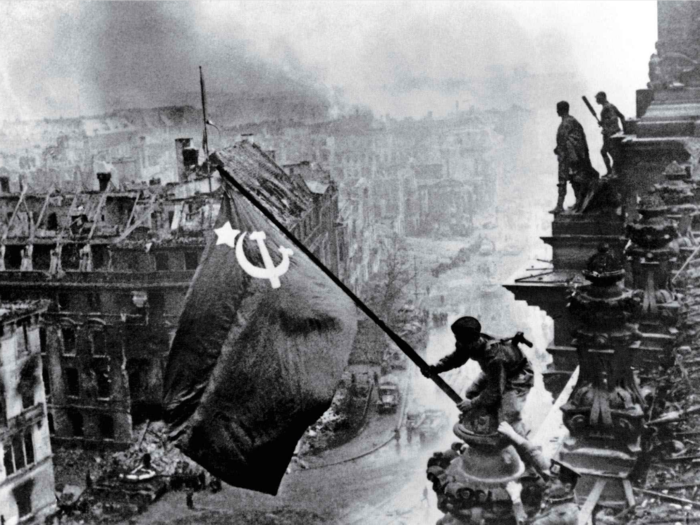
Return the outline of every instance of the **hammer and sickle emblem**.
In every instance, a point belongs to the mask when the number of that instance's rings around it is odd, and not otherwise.
[[[250,261],[248,261],[243,250],[243,243],[246,233],[243,233],[236,243],[235,254],[239,264],[244,271],[252,277],[269,280],[273,289],[279,288],[281,285],[279,277],[283,275],[288,271],[290,263],[290,258],[293,254],[293,250],[280,246],[279,250],[282,255],[282,262],[276,267],[265,245],[266,234],[261,231],[257,231],[250,234],[249,238],[257,242],[263,260],[264,268],[253,265]]]

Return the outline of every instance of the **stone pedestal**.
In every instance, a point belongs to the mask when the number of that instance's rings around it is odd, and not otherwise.
[[[427,475],[437,496],[438,507],[446,516],[438,523],[454,525],[491,524],[515,523],[515,513],[509,488],[515,483],[520,485],[523,510],[530,517],[539,510],[545,486],[535,473],[527,468],[509,440],[494,431],[497,427],[496,417],[482,409],[467,412],[453,430],[463,443],[455,443],[449,451],[435,453],[428,463]]]
[[[678,232],[675,221],[668,218],[669,207],[662,198],[662,192],[657,189],[640,200],[639,208],[640,219],[627,227],[628,234],[632,243],[627,251],[633,273],[632,284],[635,289],[642,290],[643,296],[642,312],[639,318],[639,329],[643,335],[640,349],[634,364],[641,371],[652,369],[671,364],[680,307],[675,295],[671,290],[671,271],[678,257],[678,249],[677,242]]]
[[[572,214],[559,214],[555,216],[552,225],[552,235],[541,239],[553,248],[552,268],[529,272],[525,272],[503,286],[515,295],[516,300],[526,301],[529,305],[539,307],[554,319],[554,339],[547,350],[553,357],[553,361],[543,375],[545,386],[555,397],[559,394],[578,364],[575,348],[570,345],[574,336],[573,322],[566,307],[568,303],[568,291],[572,285],[584,285],[586,282],[580,272],[585,268],[587,261],[601,243],[607,243],[612,253],[621,258],[625,244],[623,216],[618,214],[618,209],[607,209],[594,213]]]
[[[624,234],[624,222],[622,217],[613,212],[600,214],[561,214],[556,216],[552,225],[552,236],[541,238],[544,242],[553,247],[553,264],[555,268],[560,269],[581,270],[585,268],[586,261],[601,243],[606,242],[614,254],[621,257],[626,241]]]
[[[590,283],[573,291],[568,309],[578,322],[574,341],[580,369],[578,381],[568,402],[562,406],[563,422],[571,433],[560,451],[561,459],[582,474],[582,479],[576,490],[584,498],[598,476],[623,478],[631,471],[641,450],[640,444],[643,421],[643,400],[630,364],[639,348],[640,333],[629,321],[638,314],[641,304],[639,294],[623,287],[624,272],[621,261],[604,246],[600,246],[599,252],[589,259],[584,275]],[[603,501],[624,504],[625,500],[622,484],[608,484],[602,497]]]

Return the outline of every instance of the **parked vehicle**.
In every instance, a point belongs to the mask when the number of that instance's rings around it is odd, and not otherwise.
[[[449,419],[446,413],[439,409],[427,409],[421,412],[409,412],[407,415],[406,425],[407,431],[407,438],[410,442],[417,433],[421,443],[429,442],[446,433],[449,425]]]
[[[380,413],[395,413],[398,409],[400,398],[398,383],[395,377],[390,375],[380,378],[379,383],[377,408]]]

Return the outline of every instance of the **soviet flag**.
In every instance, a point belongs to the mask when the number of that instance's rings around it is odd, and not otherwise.
[[[225,157],[222,153],[223,195],[219,216],[188,292],[171,349],[166,372],[164,398],[165,416],[170,438],[183,452],[214,475],[233,486],[276,494],[296,446],[303,434],[329,407],[337,385],[348,360],[356,329],[355,305],[328,277],[226,180]],[[284,171],[280,173],[263,174],[263,183],[282,193]]]

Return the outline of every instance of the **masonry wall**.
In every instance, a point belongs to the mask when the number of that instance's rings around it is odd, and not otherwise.
[[[8,525],[15,524],[31,515],[39,517],[55,509],[53,464],[46,408],[46,400],[42,375],[40,324],[37,315],[17,323],[2,324],[3,333],[0,339],[0,375],[3,387],[3,416],[0,420],[0,455],[3,459],[0,469],[0,512]],[[20,382],[33,368],[34,372],[32,387],[21,393],[26,386],[21,387]],[[31,401],[31,406],[25,406]]]

